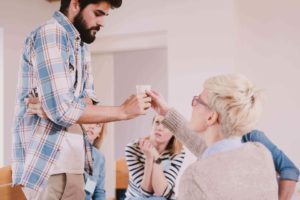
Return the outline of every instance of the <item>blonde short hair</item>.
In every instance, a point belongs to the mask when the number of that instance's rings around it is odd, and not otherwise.
[[[241,75],[235,74],[228,75],[223,75],[212,77],[205,81],[204,86],[208,93],[208,104],[210,108],[218,113],[219,117],[219,122],[221,126],[221,130],[225,138],[232,136],[241,136],[252,130],[256,124],[258,120],[261,113],[262,105],[261,107],[262,94],[261,90],[258,90],[248,79]]]

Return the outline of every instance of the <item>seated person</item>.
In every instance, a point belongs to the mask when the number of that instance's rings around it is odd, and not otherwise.
[[[133,142],[128,144],[125,149],[125,155],[129,172],[129,183],[126,195],[126,200],[145,199],[175,199],[174,190],[175,182],[185,156],[185,153],[182,148],[182,144],[173,136],[169,129],[166,128],[160,123],[164,117],[157,115],[154,120],[150,136]]]
[[[85,200],[105,200],[106,198],[106,193],[104,188],[105,184],[105,159],[103,155],[99,150],[101,145],[103,141],[104,136],[106,133],[106,124],[101,123],[97,124],[85,124],[81,126],[91,144],[94,146],[92,146],[93,166],[93,174],[91,177],[88,173],[84,172],[85,184],[85,191],[86,193]]]
[[[238,75],[226,75],[209,78],[205,83],[203,92],[200,95],[193,98],[192,105],[193,110],[191,119],[188,123],[175,109],[169,107],[160,94],[154,91],[147,91],[147,93],[152,99],[152,107],[161,115],[166,118],[161,122],[172,131],[172,133],[198,157],[198,161],[193,164],[186,169],[180,180],[179,191],[179,199],[195,199],[199,200],[204,199],[278,199],[278,193],[273,162],[280,175],[280,188],[279,193],[280,199],[290,199],[292,195],[299,176],[299,171],[290,160],[267,139],[261,132],[253,131],[247,134],[254,126],[258,118],[260,109],[260,92],[245,77]],[[271,156],[270,152],[271,150],[273,158]]]

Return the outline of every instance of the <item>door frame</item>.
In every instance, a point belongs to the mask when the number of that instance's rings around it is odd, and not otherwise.
[[[4,38],[4,33],[3,28],[0,27],[0,148],[1,146],[0,153],[0,167],[4,165],[4,119],[3,115],[4,101],[4,63],[4,50],[3,52],[4,46],[4,41],[3,36]]]
[[[99,38],[90,46],[91,53],[96,54],[100,54],[118,52],[127,51],[152,49],[155,48],[167,47],[167,32],[165,31],[157,31],[153,32],[129,34],[120,35],[106,36]]]

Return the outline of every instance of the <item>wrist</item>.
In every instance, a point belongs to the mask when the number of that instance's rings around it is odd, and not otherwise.
[[[118,118],[120,121],[123,120],[127,120],[128,119],[128,115],[125,110],[123,106],[119,106],[117,109]]]
[[[149,163],[153,163],[154,157],[152,156],[147,156],[146,154],[145,158],[145,162]]]
[[[154,158],[153,161],[155,164],[160,164],[162,160],[162,159],[158,157],[159,158]]]
[[[166,115],[168,112],[170,108],[167,106],[165,106],[165,107],[161,109],[160,114],[160,115],[165,116],[166,116]]]

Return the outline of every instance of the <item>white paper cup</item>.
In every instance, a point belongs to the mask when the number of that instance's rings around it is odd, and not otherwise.
[[[151,85],[136,85],[136,92],[137,96],[139,94],[145,94],[146,90],[151,90]]]

